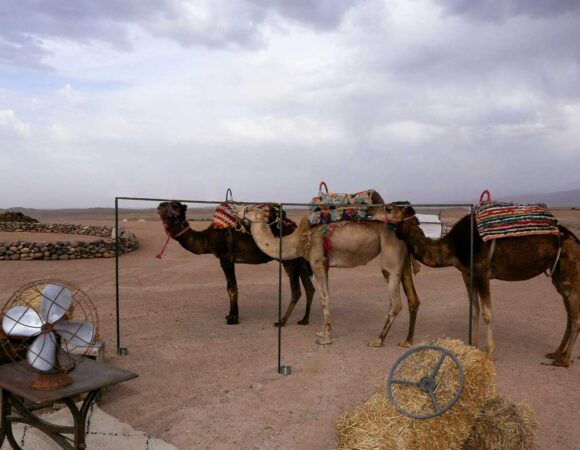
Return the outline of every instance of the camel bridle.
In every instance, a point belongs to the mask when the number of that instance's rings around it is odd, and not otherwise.
[[[161,259],[165,251],[168,244],[171,239],[176,239],[182,235],[191,228],[186,219],[180,221],[179,217],[175,210],[169,205],[164,212],[159,212],[159,215],[162,221],[167,237],[167,239],[160,253],[156,255],[156,259]],[[175,224],[174,223],[170,224],[168,222],[168,218],[174,219],[181,226],[181,230],[174,234],[172,234],[171,229]]]

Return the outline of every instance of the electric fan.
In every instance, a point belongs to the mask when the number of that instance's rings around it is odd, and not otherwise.
[[[40,280],[28,284],[14,292],[2,310],[1,319],[5,339],[1,342],[11,359],[17,360],[24,357],[32,370],[39,372],[39,376],[33,381],[33,387],[40,389],[50,389],[62,387],[72,383],[72,377],[68,374],[95,345],[98,327],[98,318],[95,306],[87,295],[78,287],[72,283],[59,280]]]

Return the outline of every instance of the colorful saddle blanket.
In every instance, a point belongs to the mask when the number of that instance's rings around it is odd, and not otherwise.
[[[377,191],[373,190],[367,190],[353,194],[333,193],[326,193],[320,192],[318,196],[313,198],[310,203],[312,203],[308,217],[308,222],[311,226],[343,221],[359,221],[368,220],[372,213],[371,208],[373,204],[381,204],[385,202]]]
[[[477,229],[483,241],[507,237],[511,237],[544,234],[558,234],[557,220],[547,209],[546,204],[516,204],[491,201],[489,202],[481,202],[475,209]]]
[[[226,202],[224,202],[217,206],[213,214],[213,219],[211,227],[217,229],[224,229],[231,228],[246,233],[250,233],[250,223],[242,220],[238,219],[232,205]],[[283,215],[283,230],[292,230],[297,227],[296,223],[286,217],[286,213],[284,210]],[[251,205],[264,210],[269,210],[272,206],[265,204],[260,205]],[[278,209],[275,207],[275,217],[278,217]]]

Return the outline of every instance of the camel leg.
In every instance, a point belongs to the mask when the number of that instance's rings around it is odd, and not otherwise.
[[[491,304],[490,287],[490,283],[488,279],[480,279],[477,284],[481,306],[481,314],[486,325],[487,337],[487,355],[491,360],[495,360],[495,340],[493,334],[492,321],[493,317]]]
[[[275,322],[273,326],[285,326],[294,308],[301,297],[302,293],[301,292],[299,278],[300,277],[298,264],[298,260],[294,260],[287,262],[283,263],[285,271],[288,276],[290,284],[291,292],[291,300],[285,313],[280,322]]]
[[[316,342],[320,345],[327,345],[331,343],[331,324],[329,307],[330,297],[329,299],[328,278],[328,271],[323,258],[319,263],[311,263],[314,274],[319,285],[320,293],[320,301],[323,311],[323,330],[315,334],[319,337]]]
[[[311,279],[311,271],[308,263],[303,259],[300,264],[300,278],[305,291],[306,297],[306,306],[304,315],[303,319],[297,322],[297,324],[302,325],[308,325],[311,307],[312,302],[315,291],[315,289]]]
[[[557,360],[561,359],[563,353],[570,336],[571,331],[572,327],[572,323],[570,307],[570,303],[568,298],[569,292],[562,284],[552,279],[553,283],[560,294],[563,300],[567,314],[566,327],[564,335],[558,348],[554,352],[546,354],[545,356],[550,359]]]
[[[229,313],[226,317],[226,321],[228,325],[239,324],[238,309],[238,290],[235,273],[235,266],[233,262],[224,258],[220,258],[220,264],[227,280],[227,289],[230,300],[230,309]]]
[[[477,281],[474,276],[473,283],[473,298],[470,299],[471,292],[470,291],[469,273],[462,273],[463,278],[468,294],[468,298],[472,305],[472,313],[471,320],[472,324],[471,333],[471,345],[475,347],[479,347],[479,314],[480,308],[478,294]]]
[[[393,280],[398,277],[393,276],[386,270],[382,268],[382,273],[388,285],[388,292],[389,306],[387,318],[383,329],[378,338],[369,341],[367,345],[371,347],[379,347],[383,346],[386,336],[396,317],[402,309],[402,304],[400,296],[400,291],[398,286],[395,294],[391,286]]]
[[[573,288],[567,298],[568,303],[567,308],[569,312],[570,332],[567,341],[560,358],[554,360],[553,365],[557,366],[568,367],[570,363],[572,351],[574,350],[575,344],[580,328],[580,292],[577,288]]]
[[[402,276],[402,285],[408,302],[409,316],[409,323],[408,334],[404,343],[398,344],[402,347],[411,347],[413,342],[416,319],[418,310],[420,305],[420,301],[416,292],[413,280],[413,272],[410,260],[405,265]]]

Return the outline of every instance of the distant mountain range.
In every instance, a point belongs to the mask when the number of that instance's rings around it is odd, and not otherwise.
[[[547,193],[528,194],[515,196],[507,198],[499,197],[496,200],[523,203],[544,203],[553,208],[562,207],[568,208],[572,207],[580,209],[580,189]]]

